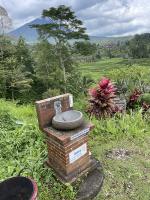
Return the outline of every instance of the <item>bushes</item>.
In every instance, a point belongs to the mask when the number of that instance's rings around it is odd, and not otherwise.
[[[42,97],[45,99],[46,98],[54,97],[55,96],[60,95],[60,90],[58,89],[48,89],[47,91],[43,93]]]
[[[129,98],[129,100],[127,104],[127,108],[131,109],[142,108],[143,112],[143,113],[149,110],[150,108],[150,94],[148,93],[141,94],[143,93],[141,92],[136,89],[132,92],[132,93]]]
[[[142,94],[139,90],[135,89],[129,97],[129,102],[128,100],[127,107],[130,109],[134,109],[138,107],[139,107],[139,98],[141,95]]]
[[[9,130],[14,130],[15,126],[14,120],[10,117],[10,115],[7,110],[1,110],[0,113],[0,131]]]
[[[135,87],[139,90],[144,93],[145,91],[146,86],[149,84],[150,70],[150,68],[144,66],[134,65],[132,66],[124,67],[120,67],[120,69],[116,69],[112,70],[109,72],[109,77],[116,82],[117,87],[120,89],[120,93],[127,95],[132,91],[136,88]]]

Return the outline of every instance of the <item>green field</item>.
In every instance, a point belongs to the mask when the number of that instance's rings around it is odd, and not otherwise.
[[[117,69],[124,69],[130,67],[131,64],[138,65],[142,67],[146,67],[150,68],[150,59],[135,59],[131,60],[119,58],[115,58],[111,59],[105,58],[107,59],[102,59],[99,61],[92,63],[88,63],[80,64],[80,66],[79,70],[81,71],[83,75],[87,76],[91,76],[94,80],[98,80],[103,76],[109,76],[110,72],[111,71]]]
[[[126,59],[124,62],[122,59],[118,58],[116,60],[116,58],[114,59],[103,59],[97,62],[93,63],[89,63],[81,64],[80,66],[80,70],[81,70],[83,75],[88,76],[92,76],[90,77],[96,80],[98,80],[103,76],[107,76],[109,72],[109,70],[116,69],[118,69],[120,67],[126,67],[126,61],[127,63]]]
[[[101,192],[96,198],[96,200],[150,200],[150,126],[150,116],[147,115],[143,117],[141,110],[122,115],[118,115],[112,118],[100,120],[93,119],[91,122],[95,124],[95,128],[89,137],[89,143],[91,151],[96,158],[99,159],[103,167],[105,176],[104,184]],[[52,170],[46,168],[43,164],[47,156],[47,151],[43,135],[39,130],[34,106],[30,105],[25,105],[19,106],[13,103],[2,100],[0,102],[0,161],[1,165],[0,176],[0,180],[6,179],[6,178],[16,174],[23,168],[25,168],[23,175],[32,177],[37,181],[39,190],[39,200],[71,200],[75,199],[76,190],[76,186],[67,185],[65,186],[58,182],[53,175]],[[83,75],[90,75],[94,80],[98,80],[103,76],[109,76],[111,71],[114,69],[126,68],[130,64],[128,60],[116,59],[105,59],[98,62],[87,64],[82,64],[80,69]],[[85,96],[82,101],[81,98],[75,100],[75,108],[84,111],[87,105]],[[146,59],[141,60],[133,60],[138,66],[150,68],[150,60]],[[22,122],[22,126],[18,124],[18,120]]]

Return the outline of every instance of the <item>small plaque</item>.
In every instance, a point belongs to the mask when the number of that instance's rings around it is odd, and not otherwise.
[[[80,158],[87,153],[87,143],[86,143],[82,145],[81,146],[74,150],[70,153],[69,154],[69,160],[70,164],[74,162]]]
[[[70,93],[69,97],[69,101],[70,107],[73,107],[73,97]]]
[[[71,141],[72,140],[76,139],[82,136],[87,134],[89,132],[90,128],[87,128],[77,133],[70,137]]]

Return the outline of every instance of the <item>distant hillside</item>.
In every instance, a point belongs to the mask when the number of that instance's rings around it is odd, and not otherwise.
[[[92,42],[101,44],[105,44],[113,42],[113,43],[117,43],[119,40],[121,42],[129,40],[133,38],[133,36],[118,37],[104,37],[90,36],[91,43]]]
[[[34,43],[36,42],[38,38],[38,34],[36,30],[36,29],[30,27],[30,25],[37,24],[44,24],[48,22],[48,20],[46,19],[40,18],[38,18],[34,20],[28,23],[27,23],[20,27],[10,32],[9,33],[10,36],[14,38],[20,38],[18,37],[23,36],[28,43]]]
[[[49,19],[38,18],[34,20],[28,23],[27,23],[20,27],[10,32],[9,31],[9,36],[13,37],[13,38],[17,39],[21,36],[23,36],[28,43],[33,43],[37,42],[38,38],[38,34],[36,30],[36,29],[30,27],[30,25],[37,24],[44,24],[49,22]],[[91,43],[92,42],[99,43],[103,44],[111,42],[123,41],[131,39],[130,35],[129,37],[102,37],[94,36],[90,36]]]

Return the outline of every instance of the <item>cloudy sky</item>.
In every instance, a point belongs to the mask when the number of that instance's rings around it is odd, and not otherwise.
[[[121,36],[132,35],[138,33],[150,32],[150,0],[0,0],[0,5],[6,8],[10,17],[12,18],[14,28],[15,28],[40,16],[43,9],[64,4],[71,7],[75,11],[77,16],[82,20],[84,24],[87,28],[88,33],[93,36]]]

